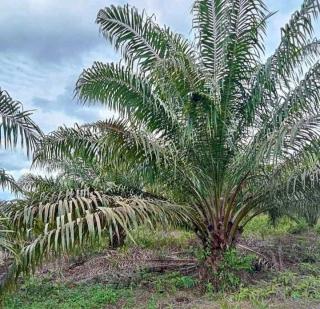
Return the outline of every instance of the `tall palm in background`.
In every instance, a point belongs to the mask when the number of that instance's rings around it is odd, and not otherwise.
[[[34,149],[42,134],[42,133],[38,126],[34,123],[30,117],[31,113],[30,111],[24,111],[21,103],[12,99],[8,93],[0,88],[0,147],[11,150],[17,146],[17,144],[26,149],[28,156],[33,148]],[[0,169],[0,186],[4,189],[9,189],[12,193],[16,193],[20,192],[20,188],[12,176],[6,173],[4,169]],[[6,220],[2,218],[0,212],[0,248],[4,247],[12,249],[12,247],[4,237],[8,233],[4,226]]]
[[[94,63],[92,67],[83,71],[77,83],[76,94],[81,101],[87,104],[103,104],[118,114],[120,118],[72,128],[62,128],[43,138],[34,156],[34,165],[65,170],[58,162],[80,160],[84,166],[99,166],[99,174],[114,180],[118,184],[126,180],[126,176],[144,192],[133,199],[108,195],[103,188],[97,190],[78,191],[54,198],[44,203],[38,198],[13,215],[19,227],[31,228],[40,220],[46,227],[26,249],[29,254],[25,265],[41,259],[45,249],[57,251],[79,244],[87,236],[99,235],[104,230],[115,232],[120,226],[127,231],[135,223],[156,220],[160,218],[178,219],[196,232],[208,252],[214,266],[222,252],[237,241],[246,223],[260,213],[270,209],[276,202],[284,208],[293,202],[305,207],[306,188],[317,186],[319,155],[319,107],[320,83],[319,42],[314,38],[313,24],[320,11],[320,6],[317,0],[306,0],[281,31],[281,41],[274,53],[265,60],[263,40],[267,21],[271,14],[262,0],[196,0],[192,6],[195,41],[191,42],[167,28],[159,26],[154,18],[126,5],[105,7],[98,13],[97,22],[103,35],[122,55],[121,63]]]
[[[30,111],[24,111],[21,103],[12,99],[8,93],[0,88],[0,140],[1,148],[13,150],[19,143],[22,148],[26,149],[27,155],[29,155],[31,150],[35,148],[37,142],[40,138],[42,134],[39,128],[30,117],[31,113]],[[3,189],[7,188],[13,192],[19,191],[19,189],[13,178],[9,174],[8,176],[2,168],[0,171],[0,184]]]
[[[42,135],[42,133],[38,126],[30,119],[31,111],[24,111],[21,103],[13,100],[7,92],[0,89],[0,147],[12,150],[18,145],[19,145],[25,149],[28,156],[34,148]],[[16,240],[17,240],[15,231],[11,230],[13,229],[12,223],[7,216],[7,212],[4,208],[8,203],[4,201],[0,201],[0,252],[1,258],[3,253],[8,253],[18,259],[18,251]],[[15,180],[11,175],[7,174],[5,170],[1,168],[0,173],[0,185],[3,190],[8,188],[13,194],[21,193],[21,189]],[[0,280],[0,289],[2,285],[2,280]]]

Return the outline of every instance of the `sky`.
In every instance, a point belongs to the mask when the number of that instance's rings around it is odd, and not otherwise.
[[[112,117],[112,113],[102,106],[87,107],[80,104],[73,98],[73,91],[78,77],[83,69],[91,66],[94,61],[101,61],[106,62],[117,61],[119,57],[106,42],[100,33],[95,21],[97,13],[100,9],[112,4],[121,5],[128,3],[140,9],[145,9],[149,15],[155,14],[158,23],[168,25],[174,30],[191,38],[190,30],[192,18],[190,12],[193,0],[40,0],[0,0],[0,88],[8,91],[13,98],[22,102],[26,110],[34,110],[33,119],[46,134],[62,125],[71,126],[75,123],[85,123]],[[280,38],[280,29],[289,18],[292,12],[300,7],[302,0],[266,0],[269,10],[278,12],[269,21],[266,44],[266,55],[270,54],[278,45]],[[29,171],[30,161],[22,150],[11,152],[0,148],[0,168],[4,168],[16,178]],[[0,199],[10,198],[9,192],[0,192]]]

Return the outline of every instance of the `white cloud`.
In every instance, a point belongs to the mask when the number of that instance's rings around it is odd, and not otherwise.
[[[33,117],[36,123],[41,127],[45,127],[47,133],[57,129],[58,126],[64,125],[69,126],[73,126],[74,123],[79,122],[79,119],[70,115],[68,115],[58,111],[52,111],[48,112],[40,110],[39,110]]]

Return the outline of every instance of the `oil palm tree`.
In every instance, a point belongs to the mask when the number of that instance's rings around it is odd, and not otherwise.
[[[30,117],[31,113],[30,111],[24,111],[21,103],[12,99],[8,93],[0,88],[0,145],[6,149],[14,149],[18,144],[25,149],[29,156],[31,150],[35,148],[37,142],[42,134],[41,130],[39,128]],[[19,190],[18,186],[13,178],[2,169],[0,171],[0,184],[3,189],[7,188],[12,192],[18,192]]]
[[[282,191],[278,190],[277,194],[274,195],[272,203],[268,211],[269,217],[274,224],[280,217],[286,216],[298,221],[304,220],[310,227],[314,227],[317,223],[320,216],[320,185],[318,179],[318,174],[317,170],[313,173],[305,175],[300,169],[300,178],[295,175],[291,175],[288,180],[288,185],[286,189],[282,187]],[[285,201],[285,204],[282,202]]]
[[[13,100],[9,94],[5,91],[0,89],[0,147],[12,150],[18,145],[24,148],[29,156],[42,135],[40,128],[31,120],[31,111],[24,111],[21,103]],[[12,223],[7,216],[7,211],[5,211],[11,203],[9,202],[1,201],[0,206],[0,252],[7,252],[17,260],[18,260],[18,246],[16,242],[16,235],[13,229]],[[0,185],[2,189],[9,189],[13,194],[21,193],[21,188],[12,176],[6,173],[5,169],[0,169]],[[11,281],[0,280],[0,293],[3,287],[7,287],[7,283]],[[12,275],[14,275],[16,271],[12,271]]]
[[[42,134],[41,130],[39,128],[30,117],[32,113],[31,111],[24,111],[22,104],[18,101],[13,100],[9,94],[5,91],[0,89],[0,117],[1,121],[0,130],[0,136],[1,146],[7,149],[14,149],[19,143],[27,152],[27,154],[30,154],[30,151],[35,148],[37,142]]]
[[[7,149],[14,149],[18,144],[25,149],[29,156],[31,150],[34,149],[42,134],[41,130],[39,128],[30,117],[31,113],[30,111],[24,111],[21,103],[12,99],[8,93],[0,88],[0,147]],[[12,176],[6,173],[5,169],[0,169],[0,186],[4,189],[9,189],[12,193],[16,193],[20,192],[20,188]]]
[[[277,197],[281,198],[281,206],[286,208],[293,195],[304,196],[307,187],[317,181],[319,161],[319,110],[320,80],[319,43],[314,36],[313,24],[320,11],[318,0],[305,0],[281,31],[281,41],[273,54],[264,59],[264,38],[268,19],[272,16],[262,0],[195,0],[192,8],[194,43],[165,27],[158,25],[153,17],[130,6],[110,6],[100,10],[96,21],[104,37],[121,55],[121,63],[106,63],[96,62],[82,73],[76,85],[76,95],[84,104],[101,104],[116,112],[120,118],[72,128],[63,127],[42,139],[34,156],[34,165],[45,166],[67,160],[80,160],[87,165],[98,164],[105,175],[129,175],[141,185],[144,191],[162,197],[151,202],[138,196],[133,205],[129,200],[108,202],[108,194],[99,200],[98,207],[92,211],[91,207],[97,195],[85,195],[89,204],[80,215],[71,207],[56,205],[73,205],[72,195],[64,197],[64,203],[56,199],[45,206],[34,205],[17,214],[18,222],[33,222],[29,215],[40,212],[38,216],[46,225],[51,219],[55,225],[49,233],[46,229],[28,249],[31,253],[46,247],[57,251],[72,242],[71,228],[77,227],[77,235],[97,235],[102,230],[111,230],[117,226],[112,224],[116,214],[118,223],[126,228],[140,212],[139,200],[144,206],[144,220],[175,214],[181,219],[181,208],[190,228],[195,231],[209,252],[209,260],[215,268],[222,252],[237,242],[246,223],[260,213],[270,208]],[[100,206],[117,205],[120,215]],[[77,222],[85,223],[86,228],[80,228]],[[50,220],[44,213],[53,213]],[[168,204],[164,212],[163,199]],[[41,256],[35,253],[36,259]]]

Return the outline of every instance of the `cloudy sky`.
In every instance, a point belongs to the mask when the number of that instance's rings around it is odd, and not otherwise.
[[[155,14],[159,23],[169,25],[178,32],[190,37],[191,20],[190,11],[192,0],[42,0],[0,0],[0,87],[8,91],[13,98],[22,102],[25,108],[34,110],[34,119],[47,134],[61,125],[72,126],[75,122],[82,123],[110,117],[111,113],[102,107],[83,107],[73,99],[73,91],[77,78],[83,69],[89,66],[96,60],[107,62],[117,60],[117,56],[99,33],[95,20],[96,15],[99,9],[112,4],[123,4],[128,3],[141,9],[145,8],[149,14]],[[278,45],[280,35],[280,27],[288,20],[291,13],[300,6],[302,0],[265,0],[271,11],[279,11],[269,21],[267,45],[267,55]],[[29,170],[30,162],[22,151],[11,152],[0,150],[0,167],[4,168],[17,177]],[[2,192],[0,198],[6,198],[10,196],[7,192]]]

